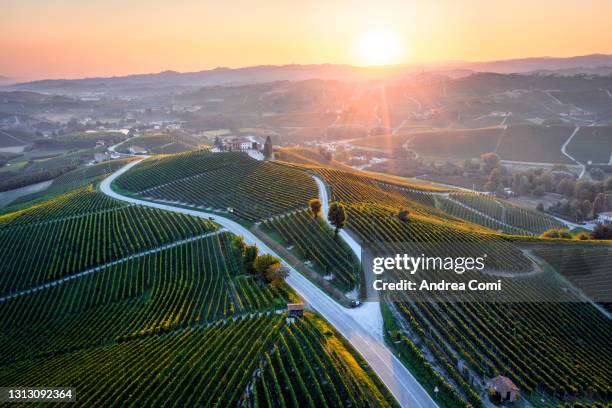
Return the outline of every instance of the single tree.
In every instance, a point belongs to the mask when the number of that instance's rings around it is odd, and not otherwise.
[[[258,247],[255,245],[247,245],[243,248],[242,255],[242,261],[244,272],[251,274],[255,273],[254,267],[253,265],[258,255]]]
[[[272,142],[270,136],[267,136],[266,140],[265,141],[263,151],[264,157],[267,161],[268,160],[273,158],[273,149]]]
[[[594,219],[598,216],[600,212],[604,212],[607,208],[606,197],[603,193],[598,193],[595,198],[592,209]]]
[[[233,238],[232,243],[232,247],[236,254],[241,256],[247,244],[245,242],[243,237],[238,235],[237,235]]]
[[[603,239],[607,240],[612,239],[612,225],[606,224],[598,224],[593,230],[591,233],[591,237],[594,239]]]
[[[285,280],[288,275],[288,269],[279,263],[275,263],[270,265],[267,269],[265,273],[265,279],[274,286],[278,287]]]
[[[584,200],[582,203],[581,208],[582,212],[588,219],[589,215],[591,215],[593,208],[593,207],[592,203],[588,200]]]
[[[280,265],[281,261],[277,258],[272,255],[268,254],[264,254],[257,256],[253,264],[253,268],[255,272],[263,278],[265,278],[268,268],[272,265],[276,264]]]
[[[337,237],[339,230],[345,225],[346,219],[346,214],[344,206],[339,203],[335,202],[330,205],[328,212],[328,219],[331,224],[335,227],[334,236]]]
[[[488,152],[490,153],[485,153],[480,156],[481,162],[481,168],[484,174],[488,175],[495,168],[499,166],[500,160],[499,156],[493,152]]]
[[[397,215],[399,220],[403,222],[408,222],[409,220],[409,210],[405,208],[401,208],[398,212],[398,214]]]
[[[321,209],[322,205],[320,200],[318,199],[313,199],[309,200],[309,207],[312,214],[315,219],[319,216]]]

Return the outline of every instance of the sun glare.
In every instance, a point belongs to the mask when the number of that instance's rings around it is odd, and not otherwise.
[[[357,54],[362,63],[366,65],[387,65],[397,63],[402,51],[400,42],[398,38],[392,31],[386,30],[377,30],[368,32],[359,39],[357,45]]]

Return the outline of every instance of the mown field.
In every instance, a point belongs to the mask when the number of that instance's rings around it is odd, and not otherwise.
[[[425,156],[444,157],[458,159],[479,158],[481,154],[489,152],[496,152],[502,160],[527,162],[560,163],[573,164],[570,160],[561,153],[561,147],[573,132],[574,127],[555,125],[548,126],[540,125],[514,124],[506,127],[494,126],[485,128],[467,129],[440,129],[423,132],[403,133],[392,136],[385,135],[365,138],[352,142],[358,146],[373,148],[388,152],[395,148],[403,146]],[[601,147],[601,136],[586,136],[586,140],[579,147],[582,156],[587,156],[599,160],[602,154],[597,147]],[[589,142],[591,138],[597,139],[597,143]],[[593,132],[587,129],[586,133]]]
[[[496,153],[504,160],[530,162],[559,163],[563,163],[572,164],[571,160],[561,153],[561,147],[569,137],[573,131],[575,127],[567,126],[516,125],[507,127]]]
[[[353,144],[364,147],[374,148],[387,151],[404,146],[426,156],[442,156],[458,158],[478,158],[481,154],[494,151],[497,143],[503,131],[502,127],[493,126],[484,128],[470,129],[444,129],[406,133],[401,133],[392,136],[386,135],[374,136],[354,141]]]
[[[581,127],[565,150],[573,157],[584,164],[591,160],[594,163],[609,163],[612,156],[612,126],[592,126],[588,127]]]

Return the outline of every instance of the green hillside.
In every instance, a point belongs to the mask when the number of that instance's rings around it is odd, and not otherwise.
[[[118,179],[116,183],[121,188],[135,193],[139,196],[225,211],[230,211],[237,216],[248,221],[254,221],[306,207],[309,199],[318,196],[315,181],[305,173],[279,164],[254,160],[244,153],[231,152],[227,153],[211,153],[207,151],[199,151],[166,157],[149,159]]]

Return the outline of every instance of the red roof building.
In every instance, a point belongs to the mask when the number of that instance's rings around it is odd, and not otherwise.
[[[519,389],[508,377],[502,376],[498,376],[491,379],[487,382],[487,387],[491,396],[495,399],[497,399],[501,402],[511,401],[516,401],[519,396]]]

